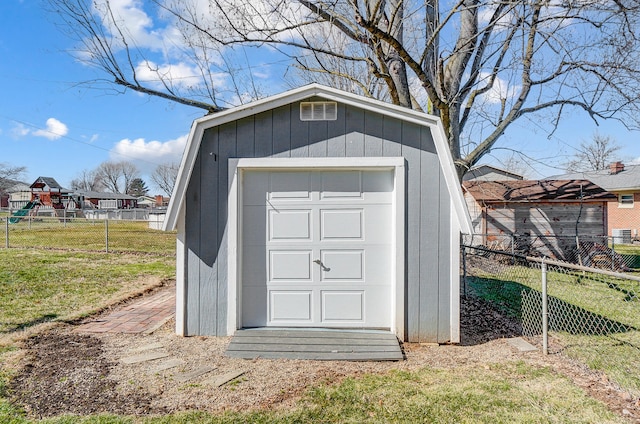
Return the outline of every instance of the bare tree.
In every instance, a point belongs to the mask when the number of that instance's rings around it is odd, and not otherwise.
[[[151,176],[151,180],[167,195],[169,196],[172,194],[174,185],[177,179],[179,167],[176,163],[168,163],[157,166]]]
[[[103,184],[97,169],[92,170],[85,170],[81,171],[79,175],[70,182],[70,185],[73,190],[92,191],[98,192],[104,190],[104,184]]]
[[[139,177],[139,171],[133,163],[125,161],[116,162],[112,161],[108,161],[100,164],[96,171],[98,177],[106,189],[115,193],[126,193],[130,188],[133,181]]]
[[[582,141],[573,159],[566,164],[566,169],[570,172],[582,172],[606,169],[610,163],[614,161],[616,152],[621,149],[614,139],[609,136],[604,136],[596,132],[590,141]]]
[[[19,182],[18,180],[22,177],[27,168],[24,166],[15,166],[5,163],[0,163],[0,195],[5,195],[14,186]]]
[[[526,178],[531,167],[523,157],[519,155],[515,152],[512,152],[509,156],[502,160],[501,165],[504,170],[514,173]]]
[[[103,70],[114,85],[201,108],[210,113],[220,111],[221,104],[239,102],[262,94],[250,76],[256,64],[241,69],[234,66],[242,49],[270,44],[272,53],[289,58],[300,71],[321,75],[324,82],[362,94],[436,114],[441,118],[460,177],[493,147],[510,125],[525,115],[538,114],[537,122],[546,122],[551,133],[565,117],[581,111],[597,123],[605,119],[618,119],[630,128],[639,127],[640,83],[639,42],[640,2],[636,0],[596,1],[532,1],[470,0],[407,2],[396,0],[351,0],[346,2],[258,0],[151,0],[157,16],[162,16],[174,32],[162,52],[163,58],[178,51],[174,62],[189,63],[199,84],[183,84],[170,66],[159,66],[151,59],[154,52],[127,24],[127,19],[106,0],[48,0],[68,28],[81,42],[79,58]],[[154,79],[144,79],[141,75],[152,75]]]

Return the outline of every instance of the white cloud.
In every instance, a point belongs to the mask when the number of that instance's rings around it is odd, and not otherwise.
[[[50,140],[55,140],[68,134],[68,127],[60,121],[54,118],[49,118],[46,122],[46,128],[34,130],[30,129],[22,123],[18,123],[11,129],[11,135],[16,138],[21,138],[29,135],[46,138]]]
[[[162,80],[170,84],[175,88],[194,88],[201,84],[203,79],[196,68],[183,63],[158,65],[150,60],[139,64],[136,69],[136,74],[139,80],[147,82],[160,88],[163,88]]]
[[[110,152],[110,156],[115,160],[122,160],[134,162],[143,174],[150,174],[158,165],[170,162],[178,162],[179,164],[187,139],[187,135],[183,135],[175,139],[162,142],[160,141],[147,141],[143,138],[133,139],[124,139],[119,141]]]
[[[496,9],[497,3],[493,3],[481,8],[478,13],[478,21],[481,26],[485,26],[490,24]],[[514,18],[513,14],[508,7],[507,12],[498,17],[498,21],[496,23],[496,29],[501,30],[507,29],[511,26],[511,22]]]
[[[29,130],[26,126],[20,123],[18,123],[12,128],[11,132],[12,136],[17,138],[22,137],[28,135],[30,131]]]
[[[156,50],[160,50],[164,48],[163,33],[163,29],[154,28],[154,22],[144,10],[142,1],[138,0],[99,0],[94,2],[94,10],[102,19],[103,24],[114,37],[119,38],[119,29],[129,38],[135,41],[136,45],[143,48],[148,48]],[[110,20],[112,16],[118,28],[114,27],[114,23]],[[111,9],[111,13],[107,12],[107,6]]]
[[[65,124],[54,118],[49,118],[46,122],[46,128],[33,131],[32,134],[35,136],[44,137],[50,140],[55,140],[60,138],[68,133],[68,128]]]
[[[510,85],[509,82],[496,76],[491,89],[483,95],[483,99],[490,104],[498,104],[504,99],[509,99],[513,97],[518,93],[520,86],[516,85]],[[489,73],[481,73],[479,80],[482,81],[488,82],[491,76]]]

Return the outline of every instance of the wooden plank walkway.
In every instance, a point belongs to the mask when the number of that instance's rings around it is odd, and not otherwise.
[[[260,358],[273,359],[283,358],[290,359],[364,361],[399,361],[404,359],[399,343],[395,335],[382,331],[314,329],[299,329],[295,328],[287,329],[259,328],[238,330],[232,339],[226,351],[225,356],[248,359]]]

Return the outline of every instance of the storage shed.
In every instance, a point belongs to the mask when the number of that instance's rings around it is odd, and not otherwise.
[[[403,340],[415,342],[459,342],[459,235],[472,229],[442,125],[437,117],[319,85],[314,84],[198,119],[192,125],[163,229],[177,229],[176,332],[181,335],[232,335],[237,329],[255,327],[291,327],[387,329]]]

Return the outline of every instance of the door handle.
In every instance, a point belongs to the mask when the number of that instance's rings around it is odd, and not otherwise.
[[[319,265],[322,269],[322,270],[327,272],[330,271],[330,268],[326,267],[319,258],[313,261],[313,262]]]

